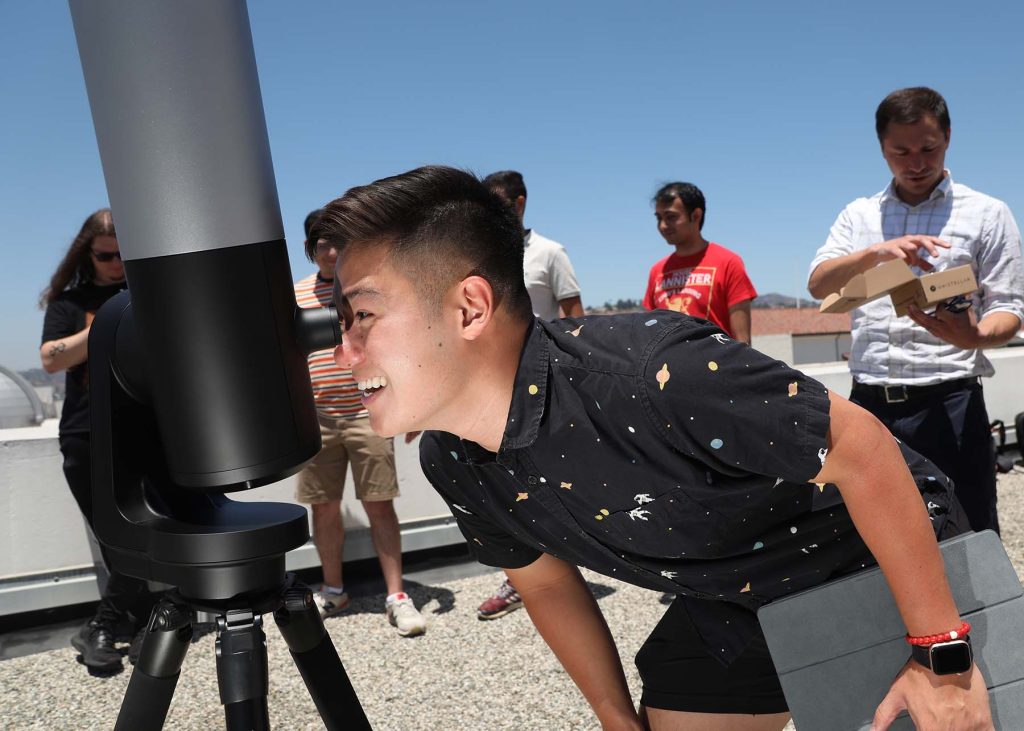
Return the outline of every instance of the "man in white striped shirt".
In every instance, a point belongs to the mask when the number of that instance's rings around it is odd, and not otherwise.
[[[899,438],[930,459],[955,481],[957,495],[975,530],[997,529],[994,457],[980,379],[995,372],[982,350],[1006,344],[1018,331],[1024,318],[1024,277],[1021,269],[1021,236],[1010,210],[1003,202],[954,182],[943,164],[950,140],[950,118],[945,101],[935,90],[919,87],[894,91],[876,110],[876,131],[893,179],[885,190],[869,198],[856,199],[841,212],[811,264],[808,289],[818,299],[841,288],[851,277],[893,258],[903,259],[918,274],[966,264],[973,268],[979,288],[970,298],[971,309],[957,313],[941,305],[930,315],[912,306],[910,317],[897,317],[888,298],[878,299],[852,311],[852,347],[850,366],[854,381],[851,400],[875,414]]]

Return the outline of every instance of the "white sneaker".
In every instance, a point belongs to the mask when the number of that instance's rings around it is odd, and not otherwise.
[[[386,599],[386,613],[389,623],[396,627],[400,635],[404,637],[419,635],[424,633],[426,629],[426,621],[416,608],[412,599],[402,591]]]
[[[321,590],[314,593],[314,600],[320,612],[321,618],[326,618],[334,616],[342,612],[349,607],[350,600],[349,595],[345,592],[338,594]]]

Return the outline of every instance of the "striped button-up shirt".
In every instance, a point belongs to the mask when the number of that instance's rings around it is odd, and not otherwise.
[[[308,362],[315,404],[320,414],[334,419],[364,417],[369,416],[360,399],[360,393],[350,371],[339,367],[334,361],[333,348],[312,352],[308,357]],[[332,300],[333,280],[323,280],[315,273],[295,283],[295,295],[298,306],[304,308],[314,308],[328,306]]]
[[[952,245],[949,249],[939,248],[939,258],[928,258],[937,272],[964,264],[971,265],[980,288],[970,297],[978,320],[996,311],[1010,312],[1024,321],[1024,277],[1021,264],[1021,235],[1007,204],[952,181],[948,173],[927,200],[913,207],[897,197],[894,183],[870,198],[860,198],[849,204],[837,218],[826,241],[811,263],[809,274],[827,260],[857,252],[880,242],[914,234],[934,236]],[[871,385],[927,385],[969,376],[991,376],[995,369],[981,350],[963,350],[932,335],[908,317],[896,317],[890,298],[884,296],[851,311],[852,341],[850,368],[855,381]],[[912,269],[916,275],[927,273],[917,267]]]

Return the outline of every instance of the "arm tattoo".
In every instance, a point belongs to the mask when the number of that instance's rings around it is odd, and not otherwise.
[[[66,351],[66,344],[63,342],[58,342],[51,346],[49,350],[49,356],[53,357],[62,352]]]

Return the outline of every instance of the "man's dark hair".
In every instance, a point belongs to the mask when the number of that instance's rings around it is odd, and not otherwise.
[[[324,210],[319,208],[310,212],[306,217],[304,221],[305,243],[305,251],[308,258],[311,262],[315,262],[317,238],[310,237],[310,234],[313,226]]]
[[[322,239],[336,246],[341,256],[348,247],[386,247],[390,261],[400,271],[405,271],[425,300],[438,308],[444,294],[452,285],[468,276],[477,275],[487,280],[495,293],[496,304],[504,306],[512,315],[524,320],[532,318],[532,308],[523,278],[524,245],[521,225],[510,207],[471,173],[446,166],[427,166],[352,189],[326,206],[312,228],[308,239],[316,241]]]
[[[699,226],[699,231],[703,228],[706,218],[706,205],[704,195],[699,188],[691,183],[683,182],[672,182],[664,185],[657,191],[652,199],[652,204],[670,206],[675,199],[679,199],[688,216],[692,214],[695,209],[701,209],[702,215]]]
[[[513,170],[505,170],[492,173],[484,178],[482,182],[488,188],[499,195],[508,202],[512,203],[520,196],[527,197],[527,191],[522,174]]]
[[[876,131],[879,141],[881,142],[890,123],[905,124],[915,124],[927,115],[933,116],[937,121],[944,134],[948,134],[950,127],[950,117],[947,105],[943,97],[936,91],[927,87],[910,87],[891,92],[881,103],[876,110]]]

